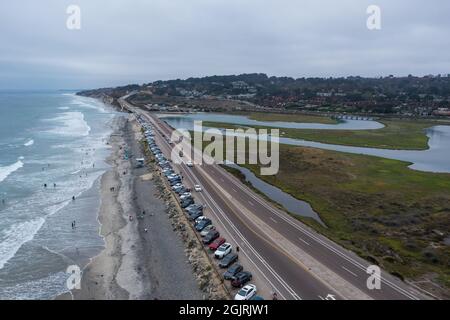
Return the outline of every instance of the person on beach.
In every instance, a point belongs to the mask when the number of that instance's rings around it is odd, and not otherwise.
[[[72,201],[75,201],[75,196],[73,196],[72,199]]]
[[[2,199],[2,205],[5,205],[5,199]]]
[[[47,184],[45,182],[44,187],[45,188],[47,188]]]
[[[53,184],[54,188],[56,188],[56,183]]]

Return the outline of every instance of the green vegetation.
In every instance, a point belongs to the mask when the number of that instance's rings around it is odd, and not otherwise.
[[[328,227],[324,228],[308,219],[301,219],[330,238],[367,259],[375,262],[393,274],[403,278],[433,282],[444,288],[439,294],[444,297],[450,297],[450,246],[444,242],[450,234],[450,174],[439,174],[416,171],[408,168],[409,163],[389,159],[302,147],[280,145],[280,170],[275,176],[261,176],[259,165],[243,165],[260,178],[299,199],[309,202]],[[237,170],[229,170],[242,180],[242,176]],[[240,127],[233,125],[225,125],[234,128]]]
[[[447,123],[442,123],[430,121],[413,121],[391,120],[383,120],[384,128],[375,130],[320,130],[280,128],[280,136],[288,138],[300,139],[331,144],[388,149],[417,150],[423,150],[428,149],[428,139],[425,130],[433,126]],[[233,129],[246,127],[244,126],[218,122],[203,122],[204,126],[220,128],[231,128]],[[273,129],[273,127],[251,126],[257,129]]]
[[[316,115],[310,115],[295,113],[296,114],[275,113],[251,112],[243,112],[238,114],[246,116],[250,119],[260,121],[275,121],[288,122],[311,123],[332,124],[336,124],[339,122],[329,117],[320,116]]]
[[[302,200],[308,201],[329,228],[323,228],[316,224],[311,225],[331,238],[364,257],[376,261],[390,272],[406,278],[416,278],[433,274],[439,275],[440,284],[450,288],[450,271],[448,267],[450,260],[450,247],[444,244],[444,238],[450,234],[450,174],[437,174],[420,172],[408,169],[406,163],[400,161],[307,148],[280,145],[280,172],[274,176],[260,176],[259,166],[253,165],[245,166],[261,179]]]

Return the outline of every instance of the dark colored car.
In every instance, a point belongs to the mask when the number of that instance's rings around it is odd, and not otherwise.
[[[205,219],[201,221],[195,226],[196,230],[200,232],[201,231],[207,226],[212,224],[212,221],[209,219]]]
[[[232,280],[238,273],[243,271],[243,266],[239,264],[233,264],[223,275],[224,279],[227,280]]]
[[[221,237],[220,237],[216,239],[210,244],[209,245],[209,249],[213,251],[217,250],[218,248],[219,247],[226,242],[226,239]]]
[[[171,186],[173,186],[179,183],[181,183],[181,178],[177,178],[179,179],[175,179],[169,180],[170,187]]]
[[[184,199],[181,203],[181,207],[184,208],[185,208],[194,203],[194,200],[191,198],[186,198],[188,199]]]
[[[202,240],[205,245],[208,245],[220,236],[220,233],[216,230],[212,230],[202,239],[204,240]]]
[[[194,221],[198,218],[202,216],[204,214],[200,211],[196,211],[194,212],[189,214],[189,220],[193,220]]]
[[[235,253],[231,253],[227,255],[219,262],[219,267],[223,268],[227,268],[230,266],[238,260],[238,255]]]
[[[185,209],[185,210],[188,215],[198,212],[202,213],[203,211],[203,205],[199,204],[193,204],[191,205]]]
[[[231,285],[234,287],[240,287],[244,286],[247,282],[251,281],[252,277],[252,275],[250,272],[244,271],[237,274],[236,275],[231,282]]]

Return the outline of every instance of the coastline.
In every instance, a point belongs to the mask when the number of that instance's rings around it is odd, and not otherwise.
[[[101,203],[98,218],[100,225],[100,235],[104,240],[105,247],[98,255],[92,258],[82,271],[81,287],[56,297],[57,300],[101,300],[180,299],[184,300],[205,299],[186,255],[183,243],[175,232],[167,214],[168,204],[161,196],[148,168],[137,169],[133,167],[131,159],[141,153],[140,136],[140,129],[130,115],[122,115],[115,119],[113,132],[108,140],[111,147],[111,153],[106,162],[111,166],[101,177],[100,197]],[[143,209],[147,212],[145,218],[139,217]],[[131,156],[126,158],[125,153]],[[158,227],[153,229],[153,224]]]

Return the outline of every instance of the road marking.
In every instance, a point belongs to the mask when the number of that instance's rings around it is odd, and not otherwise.
[[[274,223],[278,223],[279,222],[274,219],[275,218],[270,217],[270,218]]]
[[[266,203],[255,195],[253,194],[241,184],[237,183],[228,175],[223,175],[234,184],[246,194],[271,211],[283,220],[289,224],[293,227],[302,232],[338,256],[349,262],[354,265],[358,268],[364,271],[366,270],[366,267],[362,264],[344,253],[340,250],[334,247],[335,243],[329,244],[323,240],[318,236],[315,235],[305,227],[299,225],[291,221],[281,213],[277,212],[277,210],[273,208]],[[388,280],[383,277],[381,282],[385,283],[393,289],[411,299],[416,300],[420,299],[403,288],[392,282]]]
[[[252,206],[254,206],[254,204],[250,201],[247,202]]]
[[[237,193],[237,189],[236,191],[233,187],[232,190],[236,193]]]
[[[343,266],[341,266],[342,268],[343,269],[351,274],[356,277],[358,277],[356,274],[345,267]]]
[[[298,239],[307,245],[310,246],[310,243],[309,243],[303,239],[299,237]]]

